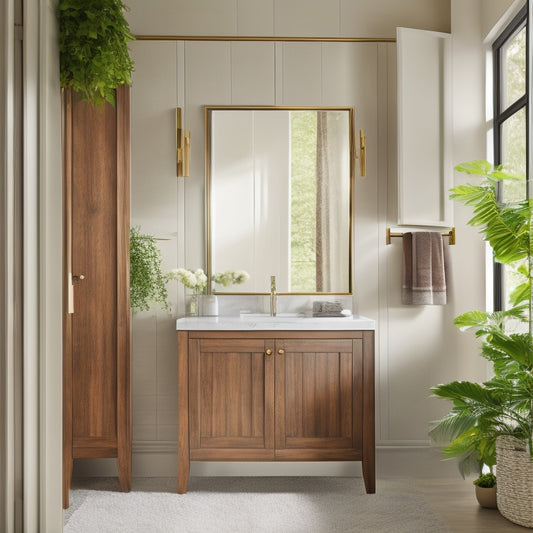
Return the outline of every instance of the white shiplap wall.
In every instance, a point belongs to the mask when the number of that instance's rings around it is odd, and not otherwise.
[[[449,304],[444,307],[402,307],[400,301],[401,252],[397,241],[387,247],[384,242],[385,229],[397,220],[395,44],[246,43],[212,42],[138,42],[130,45],[137,65],[132,92],[132,222],[142,224],[144,230],[172,240],[160,241],[167,268],[204,266],[203,104],[264,104],[355,105],[356,128],[363,127],[367,133],[369,158],[368,178],[356,182],[354,309],[377,320],[376,354],[378,473],[404,473],[414,468],[419,475],[445,472],[456,476],[454,465],[441,466],[438,453],[427,445],[427,423],[446,411],[444,403],[429,399],[429,386],[454,379],[484,379],[486,369],[471,336],[460,334],[452,324],[453,317],[469,309],[484,307],[484,249],[475,231],[465,226],[469,211],[455,206],[458,245],[449,249]],[[337,0],[329,2],[296,0],[129,0],[131,28],[134,34],[351,37],[394,37],[397,25],[453,33],[454,164],[472,158],[485,157],[484,62],[482,39],[485,29],[501,14],[501,2],[477,0]],[[134,318],[133,408],[134,426],[134,475],[172,475],[175,471],[176,402],[174,317],[183,311],[183,291],[176,286],[171,287],[172,312],[146,312]],[[174,178],[174,106],[185,106],[185,122],[192,135],[191,178]],[[247,465],[237,464],[224,470],[227,474],[251,472]],[[346,468],[328,464],[329,473],[346,473]],[[196,473],[213,473],[213,468],[198,468]],[[104,473],[93,464],[87,473]],[[282,465],[289,474],[293,465]]]

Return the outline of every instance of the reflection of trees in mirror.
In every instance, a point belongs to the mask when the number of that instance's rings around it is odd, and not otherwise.
[[[290,267],[291,271],[290,290],[296,292],[316,292],[316,225],[317,171],[316,167],[317,153],[317,114],[313,111],[300,111],[290,113],[291,133],[291,175],[290,179],[291,209],[290,225],[291,229],[290,240],[291,244]]]
[[[290,111],[291,132],[290,137],[291,152],[290,173],[290,292],[335,292],[336,275],[335,265],[339,250],[337,219],[341,197],[343,196],[342,183],[343,164],[342,139],[346,138],[347,131],[343,125],[343,116],[339,111]],[[349,226],[349,219],[341,220],[341,224]]]

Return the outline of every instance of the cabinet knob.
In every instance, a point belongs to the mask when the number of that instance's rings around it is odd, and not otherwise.
[[[84,280],[85,278],[86,277],[82,274],[80,275],[74,275],[72,276],[73,280]]]
[[[271,349],[267,349],[265,353],[268,357],[269,356],[273,353],[273,350]]]
[[[283,355],[285,352],[285,350],[280,348],[278,351],[278,354]]]

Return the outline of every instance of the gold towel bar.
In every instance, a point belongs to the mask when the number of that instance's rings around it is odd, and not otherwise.
[[[453,228],[447,233],[442,233],[443,238],[444,237],[448,237],[449,239],[449,245],[455,245],[456,243],[455,231],[455,227],[451,227]],[[404,233],[392,233],[389,227],[386,230],[386,243],[387,245],[391,244],[391,237],[403,237]]]

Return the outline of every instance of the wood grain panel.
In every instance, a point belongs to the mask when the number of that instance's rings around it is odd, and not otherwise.
[[[189,389],[193,390],[194,387],[198,387],[197,381],[189,377],[189,358],[194,360],[195,349],[197,346],[197,342],[189,344],[187,332],[179,330],[178,335],[178,436],[177,450],[178,460],[178,493],[182,494],[186,492],[188,483],[190,467],[189,420]],[[191,417],[191,425],[196,423],[195,419]],[[189,356],[189,348],[191,351],[191,356]],[[194,393],[190,396],[194,399]]]
[[[263,340],[193,340],[189,342],[190,356],[190,402],[191,424],[191,449],[206,448],[273,448],[273,407],[273,363],[265,354],[265,344]],[[270,420],[270,429],[266,431],[266,420]]]
[[[339,449],[352,447],[352,438],[351,437],[308,437],[310,438],[302,437],[286,437],[286,449],[293,448],[307,449],[320,448],[332,448]]]
[[[224,339],[216,339],[200,340],[200,351],[203,352],[229,353],[250,352],[264,352],[264,342],[262,339],[258,340],[254,339],[243,339],[235,338],[230,344]]]
[[[263,461],[274,460],[274,449],[257,449],[235,448],[226,449],[216,448],[202,448],[198,449],[190,449],[190,459],[198,461]]]
[[[95,107],[85,102],[76,101],[73,109],[72,156],[73,165],[72,188],[72,229],[73,237],[72,266],[74,275],[84,275],[85,279],[75,283],[75,312],[73,316],[73,437],[84,436],[116,437],[117,425],[116,403],[117,399],[117,345],[115,333],[117,326],[116,270],[117,252],[117,164],[116,143],[117,128],[114,108],[108,104],[101,107]]]
[[[130,87],[123,85],[117,89],[116,101],[117,155],[116,162],[117,188],[116,269],[117,282],[116,287],[116,316],[117,326],[116,330],[117,348],[116,358],[117,362],[117,442],[118,450],[117,465],[121,490],[128,493],[131,489],[132,448],[131,366],[131,315],[129,285],[129,242],[130,220],[130,147],[131,143],[130,134]]]
[[[73,458],[77,459],[80,458],[118,458],[118,450],[116,446],[110,447],[101,447],[93,445],[87,447],[73,447]]]
[[[239,437],[202,437],[201,442],[201,447],[204,448],[264,448],[264,439],[261,435],[260,437],[249,437],[245,438]]]
[[[277,393],[284,398],[283,410],[277,409],[277,448],[292,447],[310,448],[331,447],[350,447],[354,446],[352,403],[353,394],[352,357],[352,340],[305,339],[301,342],[285,339],[278,342],[276,346],[283,346],[285,353],[282,358],[277,354],[277,368],[276,379],[284,381],[284,387],[278,386]],[[303,346],[308,351],[295,351]],[[281,405],[281,400],[277,399],[277,405]]]
[[[341,330],[337,331],[280,331],[274,330],[232,331],[222,331],[210,330],[206,331],[198,330],[191,330],[189,333],[189,338],[194,339],[221,339],[246,340],[257,339],[264,340],[269,339],[278,340],[282,338],[285,342],[290,339],[306,341],[316,339],[362,339],[365,332],[361,331],[349,330],[345,331]]]
[[[352,397],[350,400],[353,406],[352,421],[353,419],[353,431],[354,447],[358,449],[363,449],[363,411],[364,407],[363,400],[363,344],[362,340],[353,340],[353,392]]]
[[[375,414],[374,353],[374,331],[365,331],[363,338],[363,419],[363,458],[362,469],[367,493],[375,493]]]
[[[374,409],[374,332],[270,332],[260,339],[261,332],[205,332],[189,331],[191,440],[190,460],[262,461],[267,460],[292,461],[362,461],[367,492],[375,492]],[[181,491],[186,491],[186,482],[178,482]],[[265,347],[273,349],[271,357],[265,354]],[[199,443],[194,436],[197,430]]]
[[[69,312],[69,275],[72,271],[71,258],[72,232],[72,134],[72,91],[68,90],[62,93],[63,100],[62,111],[63,200],[63,332],[63,414],[63,465],[62,486],[63,508],[69,508],[69,492],[73,466],[72,435],[72,321]]]
[[[84,439],[94,442],[93,457],[104,457],[108,448],[110,457],[116,457],[121,489],[128,492],[131,487],[131,315],[129,300],[130,125],[130,87],[121,87],[117,91],[115,107],[107,104],[97,108],[83,101],[70,90],[63,90],[63,138],[64,208],[63,231],[64,255],[64,293],[69,294],[68,274],[73,274],[74,314],[68,314],[68,300],[64,298],[64,428],[63,504],[67,507],[73,457],[90,457],[90,446],[71,448]],[[108,442],[109,446],[98,446],[98,440]]]
[[[276,460],[285,461],[361,461],[363,456],[360,450],[347,449],[321,448],[319,449],[300,448],[296,449],[275,449],[275,456]]]
[[[303,355],[299,353],[291,353],[285,360],[286,374],[289,380],[286,384],[285,391],[286,398],[285,403],[291,407],[291,409],[287,409],[285,417],[285,433],[286,437],[296,436],[304,434],[303,423]]]

